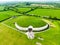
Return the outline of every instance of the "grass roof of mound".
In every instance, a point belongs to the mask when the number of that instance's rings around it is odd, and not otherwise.
[[[41,18],[34,17],[30,16],[20,16],[18,17],[13,19],[13,18],[9,20],[5,21],[5,23],[9,25],[14,27],[15,26],[14,23],[17,22],[20,26],[25,27],[27,27],[31,25],[34,27],[41,27],[47,24],[45,22],[41,20]]]

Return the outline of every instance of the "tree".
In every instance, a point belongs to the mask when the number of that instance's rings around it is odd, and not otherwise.
[[[29,1],[28,3],[27,1],[26,5],[30,5]]]

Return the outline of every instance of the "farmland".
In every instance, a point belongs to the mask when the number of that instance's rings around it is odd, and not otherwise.
[[[60,21],[58,20],[45,19],[45,18],[42,18],[43,16],[51,16],[51,17],[57,17],[57,18],[60,18],[60,10],[57,9],[42,9],[42,8],[38,8],[31,11],[31,8],[28,8],[28,7],[27,8],[19,8],[18,6],[16,9],[18,9],[19,10],[13,11],[13,10],[2,11],[0,12],[0,21],[2,21],[2,22],[0,22],[0,45],[38,45],[35,43],[38,42],[41,43],[42,45],[59,45],[60,44]],[[35,38],[33,40],[28,39],[27,36],[24,34],[25,32],[24,33],[21,33],[21,31],[17,29],[15,26],[15,22],[17,22],[19,25],[23,27],[28,27],[29,25],[32,25],[33,27],[42,27],[43,26],[46,25],[46,22],[43,21],[42,19],[48,20],[49,22],[51,22],[54,26],[50,26],[49,29],[46,30],[46,31],[43,31],[35,34]],[[42,37],[44,40],[39,40],[38,37]],[[33,16],[33,15],[31,15],[32,14],[36,15],[36,17]],[[23,13],[23,12],[26,12],[29,11],[28,13]],[[31,16],[25,14],[30,14]],[[41,17],[37,17],[37,16],[41,16]],[[20,12],[19,14],[18,12]],[[18,12],[15,12],[18,11]],[[15,8],[14,8],[15,9]]]
[[[29,14],[33,14],[43,16],[47,16],[56,17],[60,18],[60,12],[59,14],[60,10],[56,9],[36,9],[36,10],[29,12]]]

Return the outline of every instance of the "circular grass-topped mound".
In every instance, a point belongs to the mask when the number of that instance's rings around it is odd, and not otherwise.
[[[46,25],[46,23],[45,22],[41,20],[41,18],[34,17],[30,16],[22,16],[18,17],[16,22],[19,23],[17,24],[23,27],[27,27],[31,25],[34,27],[41,27]]]

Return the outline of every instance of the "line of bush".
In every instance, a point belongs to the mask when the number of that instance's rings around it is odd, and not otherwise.
[[[47,16],[43,16],[43,18],[54,20],[59,20],[60,22],[60,19],[56,17]]]

